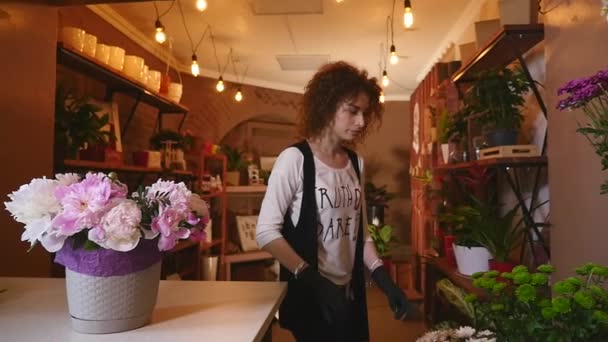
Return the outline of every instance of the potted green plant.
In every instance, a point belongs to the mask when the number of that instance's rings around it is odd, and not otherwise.
[[[474,203],[460,205],[449,209],[444,213],[439,216],[439,221],[449,225],[454,236],[453,249],[458,270],[461,274],[468,275],[478,272],[489,270],[489,262],[491,255],[487,248],[480,243],[481,239],[480,233],[484,227],[484,221],[488,216],[487,211],[482,208],[477,207]]]
[[[232,147],[228,145],[223,145],[221,148],[222,153],[226,156],[227,160],[227,167],[226,178],[225,180],[228,185],[232,185],[237,186],[240,184],[240,174],[242,170],[247,166],[243,158],[243,152],[236,148]]]
[[[478,120],[484,127],[486,141],[489,146],[510,145],[516,144],[519,129],[524,118],[519,109],[525,104],[524,94],[531,89],[532,84],[520,69],[513,71],[507,68],[499,70],[490,70],[479,73],[471,89],[466,95],[464,101],[469,106],[477,113],[484,113]]]
[[[65,86],[61,85],[56,88],[55,107],[55,142],[58,148],[66,153],[67,158],[76,158],[80,149],[86,149],[79,155],[83,159],[100,161],[104,160],[105,147],[115,139],[114,135],[109,131],[102,130],[109,122],[109,114],[97,115],[101,108],[91,103],[89,97],[76,97],[73,92],[68,90]]]
[[[373,182],[369,181],[365,183],[365,194],[367,215],[368,219],[368,223],[372,223],[378,226],[384,223],[384,209],[388,207],[388,202],[394,198],[394,194],[389,193],[387,189],[387,185],[380,186],[376,186]]]

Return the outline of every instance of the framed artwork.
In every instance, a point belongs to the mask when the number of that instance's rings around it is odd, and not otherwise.
[[[256,227],[258,216],[256,215],[252,215],[250,216],[236,216],[237,228],[240,241],[241,249],[245,252],[259,249],[256,239]]]

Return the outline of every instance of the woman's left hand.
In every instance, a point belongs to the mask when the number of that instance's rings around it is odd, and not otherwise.
[[[410,305],[405,294],[390,278],[384,266],[379,266],[372,273],[372,277],[378,286],[380,287],[387,297],[391,309],[394,313],[395,319],[402,320],[407,316],[410,308]]]

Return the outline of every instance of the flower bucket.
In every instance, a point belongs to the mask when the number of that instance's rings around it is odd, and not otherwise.
[[[485,247],[469,247],[457,245],[453,245],[458,271],[458,272],[464,275],[470,276],[477,272],[484,272],[489,270],[489,260],[492,256]]]
[[[142,240],[134,250],[127,252],[120,252],[108,249],[88,250],[73,248],[72,241],[68,240],[58,253],[55,261],[66,266],[66,285],[68,305],[73,329],[78,332],[94,334],[100,334],[121,332],[138,328],[148,323],[156,302],[160,277],[161,259],[162,255],[156,246],[157,240]]]

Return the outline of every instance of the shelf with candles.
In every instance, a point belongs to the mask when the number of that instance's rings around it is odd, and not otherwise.
[[[476,54],[463,64],[461,68],[452,76],[452,81],[456,83],[472,81],[477,73],[488,69],[503,68],[519,58],[526,52],[544,39],[544,24],[524,24],[522,25],[505,25],[487,42],[485,46],[477,51]]]
[[[63,161],[63,165],[67,168],[73,168],[95,170],[104,170],[120,172],[143,173],[161,173],[186,176],[193,176],[193,172],[188,170],[167,169],[157,168],[151,168],[147,167],[123,164],[81,160],[74,160],[68,159]]]

